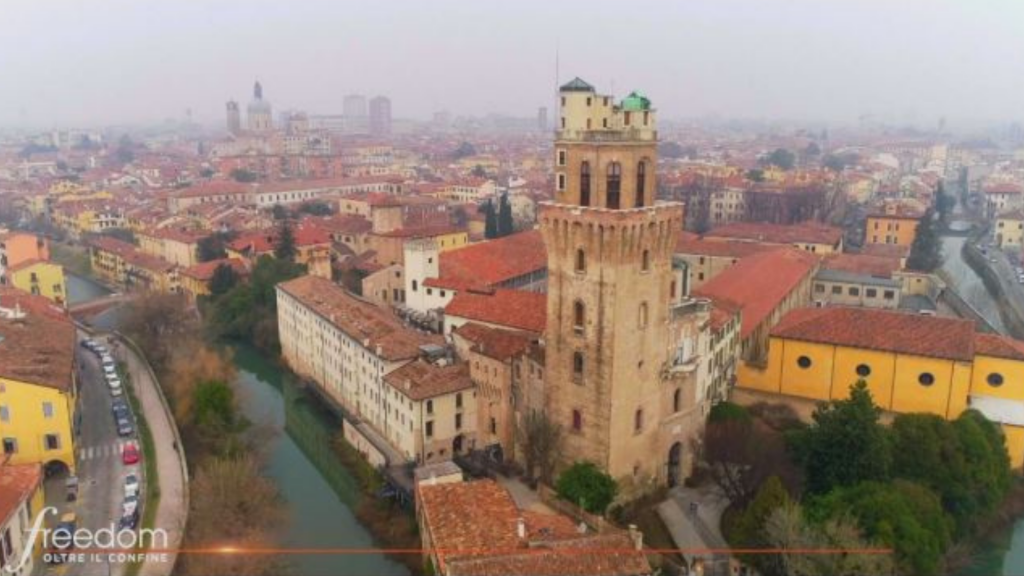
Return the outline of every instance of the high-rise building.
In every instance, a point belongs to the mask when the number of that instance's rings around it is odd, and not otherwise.
[[[694,430],[692,422],[682,423],[684,405],[694,407],[696,375],[672,368],[690,362],[700,342],[701,327],[693,315],[683,315],[682,270],[673,266],[672,253],[678,231],[682,229],[683,207],[681,203],[655,202],[657,146],[655,111],[646,97],[634,92],[617,104],[611,96],[597,94],[593,86],[577,78],[560,88],[560,123],[554,140],[556,187],[554,202],[543,202],[539,219],[548,252],[548,289],[545,374],[549,417],[565,429],[562,465],[586,459],[619,479],[637,484],[674,484],[685,474],[683,461]],[[684,316],[689,319],[685,329],[680,327]]]
[[[236,101],[232,100],[226,103],[226,118],[227,130],[233,135],[239,135],[241,132],[241,122],[239,105]]]
[[[272,130],[273,126],[272,115],[272,108],[270,102],[263,99],[262,87],[259,81],[255,81],[253,92],[253,99],[248,106],[247,111],[247,121],[248,129],[253,132],[264,132]]]
[[[369,105],[369,125],[370,133],[375,136],[385,136],[391,134],[391,103],[390,99],[384,96],[377,96],[370,100]]]
[[[547,107],[539,107],[537,115],[537,127],[539,131],[544,131],[548,130]]]
[[[367,104],[365,96],[357,94],[352,94],[344,96],[343,105],[343,114],[345,119],[346,131],[350,133],[366,133],[368,129]]]

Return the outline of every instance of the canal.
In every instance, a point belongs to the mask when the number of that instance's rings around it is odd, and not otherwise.
[[[284,548],[330,551],[334,553],[293,554],[283,558],[293,573],[305,576],[335,576],[339,574],[394,576],[406,576],[410,573],[404,566],[378,553],[354,554],[341,552],[356,549],[372,549],[375,545],[371,535],[358,521],[353,511],[361,496],[356,481],[333,456],[329,444],[338,429],[335,421],[316,405],[314,400],[290,381],[284,370],[265,355],[251,346],[236,344],[231,346],[234,364],[237,368],[236,382],[242,410],[248,419],[268,434],[266,475],[275,482],[288,509],[289,521],[281,528],[280,545]],[[69,302],[75,304],[107,295],[110,291],[89,279],[67,274]],[[90,319],[91,324],[108,329],[116,327],[121,313],[115,308]]]

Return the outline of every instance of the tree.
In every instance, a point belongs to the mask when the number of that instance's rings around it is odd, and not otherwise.
[[[477,163],[471,171],[471,175],[478,178],[487,178],[487,173],[483,166]]]
[[[227,257],[226,246],[238,235],[233,231],[227,231],[225,232],[216,232],[199,240],[197,244],[197,257],[200,262],[206,262],[214,260],[222,259]]]
[[[795,166],[796,158],[795,154],[787,149],[779,148],[772,152],[763,160],[762,164],[775,166],[780,169],[786,171],[790,170]]]
[[[731,547],[745,549],[768,548],[770,545],[766,538],[766,524],[768,519],[777,508],[790,504],[790,497],[779,478],[773,476],[768,478],[758,491],[754,498],[737,518],[728,531],[727,536]],[[783,573],[777,557],[773,555],[740,555],[745,562],[755,565],[762,574],[771,575]]]
[[[122,331],[128,335],[142,348],[147,358],[158,374],[167,367],[176,348],[183,342],[195,340],[199,332],[199,327],[194,315],[189,313],[183,297],[177,294],[168,294],[146,293],[135,298],[127,307],[122,323]]]
[[[890,444],[884,428],[879,421],[881,410],[875,405],[865,382],[862,380],[850,387],[850,398],[833,400],[814,410],[811,426],[795,435],[797,440],[796,446],[804,465],[808,492],[822,495],[837,486],[846,486],[869,480],[886,480],[889,476],[891,459]]]
[[[701,449],[710,479],[732,503],[738,506],[746,505],[768,478],[774,476],[782,480],[792,493],[797,493],[801,483],[800,474],[787,454],[785,441],[782,435],[751,419],[735,418],[710,420],[705,427],[703,445]]]
[[[821,155],[821,149],[819,145],[815,142],[810,142],[804,150],[803,152],[805,156],[815,157]]]
[[[296,255],[296,249],[295,240],[291,225],[288,220],[282,220],[278,230],[278,235],[274,247],[274,254],[277,259],[289,261],[293,261]]]
[[[497,237],[504,237],[514,232],[514,223],[511,205],[509,201],[507,193],[503,193],[500,198],[498,215],[497,216]]]
[[[753,182],[763,182],[765,179],[763,170],[757,169],[752,169],[747,171],[745,175],[747,179]]]
[[[804,576],[857,576],[869,574],[880,575],[895,573],[891,555],[881,551],[883,547],[865,539],[855,519],[847,515],[829,519],[817,525],[810,525],[804,516],[803,508],[798,503],[789,502],[774,509],[765,522],[764,537],[769,547],[780,551],[778,558],[783,573]],[[839,554],[807,554],[807,550],[839,550],[850,551]]]
[[[841,154],[828,154],[823,157],[822,164],[824,167],[836,172],[841,172],[848,166],[856,164],[859,160],[859,156],[855,153],[845,153]]]
[[[250,183],[258,181],[258,176],[255,172],[242,168],[235,168],[230,173],[231,177],[236,181],[242,183]]]
[[[551,476],[557,456],[561,453],[562,435],[562,430],[560,426],[552,421],[543,411],[528,413],[523,424],[519,429],[520,442],[523,447],[523,457],[525,465],[527,478],[531,480],[535,478],[547,484],[551,484]]]
[[[274,220],[283,220],[287,219],[291,216],[289,210],[281,204],[274,204],[271,209],[272,216]]]
[[[238,282],[239,278],[233,267],[229,264],[225,263],[221,263],[215,269],[209,283],[209,288],[212,295],[217,296],[224,294],[233,288]]]
[[[906,264],[907,268],[924,272],[932,272],[942,264],[942,255],[941,242],[935,220],[935,214],[933,209],[929,208],[919,220],[915,235]]]
[[[839,488],[821,497],[812,499],[808,511],[810,517],[819,522],[850,516],[856,519],[866,537],[894,549],[899,572],[918,575],[937,574],[942,556],[952,540],[953,521],[943,510],[939,497],[924,486],[904,480],[897,480],[891,483],[870,481]]]
[[[474,146],[470,142],[463,141],[452,153],[453,158],[457,160],[471,156],[475,156],[477,152]]]
[[[498,238],[498,227],[497,218],[493,204],[490,199],[483,205],[483,209],[485,216],[485,238],[489,239]]]
[[[590,462],[576,462],[562,473],[557,480],[555,488],[559,497],[575,504],[589,512],[597,514],[602,514],[615,498],[618,488],[616,481],[608,474],[598,469],[596,465]]]
[[[328,216],[334,213],[331,206],[326,203],[317,201],[302,203],[298,208],[298,212],[310,214],[316,216]]]
[[[748,423],[752,421],[750,413],[746,407],[727,401],[723,401],[715,404],[711,409],[708,416],[709,422],[722,422],[732,420]]]
[[[940,220],[947,221],[955,206],[957,201],[955,197],[946,193],[944,183],[940,180],[937,185],[934,197],[934,207],[939,216]]]

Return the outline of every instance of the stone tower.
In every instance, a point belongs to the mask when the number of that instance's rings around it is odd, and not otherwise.
[[[226,109],[227,128],[230,134],[238,136],[241,132],[241,121],[239,105],[236,101],[232,100],[227,102]]]
[[[247,108],[247,123],[249,131],[259,133],[270,131],[273,127],[272,118],[272,108],[270,102],[263,99],[263,90],[259,81],[254,82],[253,97]]]
[[[665,479],[666,465],[663,455],[665,406],[670,400],[662,374],[672,344],[669,331],[672,304],[681,288],[672,267],[672,251],[684,218],[681,203],[655,203],[657,146],[656,115],[648,99],[634,92],[620,102],[596,93],[594,87],[577,78],[561,87],[559,121],[554,148],[556,183],[555,201],[542,204],[539,218],[548,253],[548,288],[545,374],[549,416],[563,428],[563,466],[578,460],[592,461],[615,477]]]

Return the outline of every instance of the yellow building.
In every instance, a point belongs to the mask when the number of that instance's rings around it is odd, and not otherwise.
[[[39,260],[31,260],[9,268],[7,274],[10,285],[29,293],[42,296],[61,306],[66,306],[67,300],[66,284],[63,267],[55,263]]]
[[[8,288],[0,290],[0,437],[8,464],[41,464],[52,470],[66,468],[73,473],[75,467],[73,425],[75,418],[77,394],[75,362],[75,328],[65,313],[42,298]]]
[[[771,332],[767,364],[762,368],[747,364],[740,367],[737,391],[784,395],[806,413],[813,402],[847,397],[852,383],[864,380],[877,405],[892,413],[924,412],[954,419],[970,406],[1003,427],[1013,468],[1024,466],[1024,343],[1007,337],[976,333],[972,321],[862,308],[828,307],[792,310]]]
[[[865,225],[865,244],[889,244],[909,247],[913,243],[918,223],[923,214],[914,207],[894,202],[887,202],[880,211],[868,214]]]
[[[996,244],[1001,248],[1020,248],[1024,242],[1024,210],[1015,210],[1010,212],[1004,213],[997,217],[994,231]]]

